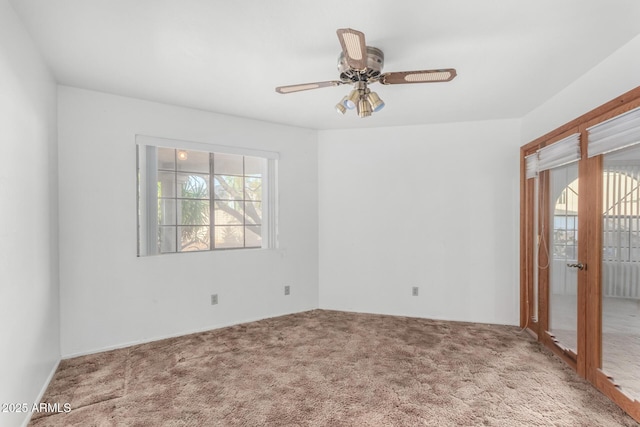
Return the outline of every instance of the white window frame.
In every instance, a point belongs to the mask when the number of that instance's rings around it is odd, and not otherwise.
[[[279,153],[275,152],[239,147],[180,140],[142,135],[136,135],[135,139],[137,156],[136,162],[137,172],[137,235],[137,256],[167,255],[157,250],[157,242],[155,238],[157,231],[157,210],[149,211],[146,206],[157,204],[156,178],[157,167],[147,168],[146,147],[157,147],[181,150],[190,150],[206,152],[216,154],[229,154],[262,158],[266,160],[266,172],[262,177],[263,193],[262,204],[262,247],[216,248],[193,252],[212,252],[232,250],[242,250],[273,249],[278,247],[277,231],[278,227],[278,198],[277,189]],[[178,251],[168,253],[191,253]],[[144,182],[153,188],[145,187]],[[213,232],[213,223],[209,224]]]

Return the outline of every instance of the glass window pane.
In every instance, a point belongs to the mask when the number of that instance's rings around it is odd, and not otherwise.
[[[216,201],[214,207],[214,225],[228,225],[243,224],[244,211],[243,207],[244,203],[240,201]]]
[[[554,229],[557,230],[563,230],[567,228],[567,221],[566,217],[558,215],[554,216]]]
[[[210,227],[206,226],[195,227],[193,226],[179,226],[178,231],[181,241],[180,252],[192,251],[209,250],[210,248]]]
[[[261,177],[264,169],[266,169],[266,164],[267,160],[262,158],[246,156],[244,158],[245,170],[244,174],[247,176],[252,176]]]
[[[261,226],[246,226],[245,229],[245,243],[246,247],[261,247],[262,245]]]
[[[262,200],[262,179],[258,177],[245,177],[245,194],[246,200],[251,200],[258,201]]]
[[[640,216],[640,159],[640,153],[633,149],[623,149],[603,156],[603,239],[603,257],[601,266],[602,308],[602,370],[614,379],[617,388],[631,399],[640,399],[640,326],[640,253],[638,249],[637,223]]]
[[[157,169],[162,170],[175,170],[175,150],[173,149],[158,147],[157,150]]]
[[[181,225],[209,225],[210,209],[209,201],[205,200],[178,200],[178,223]]]
[[[613,233],[609,231],[606,231],[606,223],[605,225],[605,230],[603,233],[603,244],[606,248],[606,246],[611,246],[613,243]]]
[[[176,227],[174,226],[169,227],[163,226],[159,227],[158,238],[158,247],[160,253],[169,253],[176,252]]]
[[[244,227],[240,225],[241,226],[215,226],[215,248],[240,248],[244,246]]]
[[[244,200],[243,185],[243,177],[230,176],[214,175],[214,194],[216,199],[227,200]]]
[[[158,171],[158,197],[175,197],[176,195],[175,172],[166,172]]]
[[[214,173],[220,175],[243,175],[244,171],[243,166],[243,156],[239,155],[225,154],[214,153]]]
[[[177,170],[190,172],[209,173],[209,153],[200,151],[188,150],[177,150]]]
[[[209,189],[208,185],[209,179],[209,174],[192,174],[178,173],[177,176],[178,186],[180,190],[180,197],[188,198],[207,199],[209,198]]]
[[[556,259],[562,259],[566,258],[565,253],[565,246],[563,245],[554,245],[553,248],[553,258]]]
[[[576,254],[578,247],[578,234],[574,228],[574,221],[577,210],[577,196],[579,187],[578,174],[578,168],[576,164],[570,164],[549,170],[549,185],[550,193],[555,196],[550,197],[550,215],[554,215],[554,229],[550,236],[550,242],[553,252],[553,256],[548,265],[549,277],[548,320],[548,332],[553,336],[560,347],[570,350],[577,354],[577,321],[578,317],[577,280],[577,269],[568,267],[567,264],[576,262]]]
[[[262,222],[262,202],[245,202],[245,222],[248,224],[255,224],[260,225]]]
[[[215,248],[262,247],[262,238],[263,202],[266,203],[263,184],[270,162],[265,158],[192,150],[147,146],[144,152],[138,150],[138,172],[152,181],[144,183],[144,178],[140,178],[138,198],[144,197],[140,205],[146,212],[139,212],[140,222],[139,244],[146,249],[142,254],[208,250]],[[148,231],[151,224],[157,227],[157,233]]]
[[[176,225],[176,203],[175,199],[158,199],[158,225]]]

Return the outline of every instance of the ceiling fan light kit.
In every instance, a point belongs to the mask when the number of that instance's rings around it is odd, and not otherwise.
[[[349,109],[354,109],[356,106],[361,96],[361,92],[363,89],[358,85],[362,82],[358,82],[360,83],[356,85],[356,89],[354,89],[348,94],[346,99],[345,102],[345,106]]]
[[[367,94],[367,100],[371,105],[373,112],[377,112],[381,110],[385,105],[384,100],[383,102],[375,92],[370,92],[370,90]]]
[[[359,101],[357,107],[357,112],[358,116],[362,118],[370,116],[372,113],[372,109],[370,104],[367,99],[366,100],[363,96]]]
[[[336,30],[342,49],[338,62],[339,80],[282,86],[276,88],[276,92],[283,94],[339,85],[350,84],[355,88],[335,106],[337,112],[344,115],[349,110],[355,109],[359,117],[368,117],[374,112],[380,111],[385,105],[384,101],[374,92],[369,89],[368,85],[378,82],[385,85],[422,83],[445,82],[451,81],[457,74],[455,69],[442,69],[381,73],[384,63],[384,54],[380,49],[370,46],[366,46],[364,34],[356,30],[348,28]]]

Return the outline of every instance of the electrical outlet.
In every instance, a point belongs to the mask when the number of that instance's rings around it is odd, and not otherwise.
[[[290,295],[290,287],[289,285],[285,285],[284,288],[284,295]]]
[[[419,294],[419,288],[417,287],[413,287],[412,290],[412,296],[418,296]]]
[[[218,295],[216,294],[212,294],[211,297],[211,305],[215,305],[218,304]]]

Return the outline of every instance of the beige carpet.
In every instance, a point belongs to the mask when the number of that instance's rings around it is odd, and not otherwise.
[[[34,415],[30,426],[509,426],[638,426],[633,420],[545,349],[515,327],[448,322],[409,318],[315,310],[63,361],[43,399],[47,403],[71,404],[71,412],[51,415],[40,413]]]

